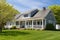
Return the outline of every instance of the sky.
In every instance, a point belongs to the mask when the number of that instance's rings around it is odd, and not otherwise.
[[[6,1],[16,9],[21,12],[23,12],[27,10],[36,9],[40,9],[44,7],[46,7],[57,4],[58,5],[60,5],[60,0],[8,0]]]

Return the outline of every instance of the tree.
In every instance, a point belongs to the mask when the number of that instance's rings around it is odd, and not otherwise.
[[[6,22],[12,20],[14,18],[17,13],[20,13],[18,11],[8,4],[7,4],[5,0],[3,1],[0,0],[0,32],[2,32],[2,28],[5,24]]]
[[[47,7],[52,10],[56,19],[58,25],[59,23],[60,25],[60,5],[54,5]]]

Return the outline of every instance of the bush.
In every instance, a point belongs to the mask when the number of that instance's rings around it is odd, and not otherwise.
[[[11,30],[12,29],[16,29],[16,26],[12,26]]]
[[[47,24],[46,26],[46,30],[55,30],[55,28],[53,24]]]

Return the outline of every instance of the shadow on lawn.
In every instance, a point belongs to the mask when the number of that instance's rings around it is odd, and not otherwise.
[[[16,31],[2,31],[4,32],[0,33],[0,36],[13,36],[24,35],[28,35],[29,33],[28,32],[24,32]]]

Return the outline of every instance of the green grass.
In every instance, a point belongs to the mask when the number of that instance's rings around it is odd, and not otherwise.
[[[3,30],[2,34],[1,32],[0,35],[0,40],[60,40],[60,31],[43,31],[31,30]]]

